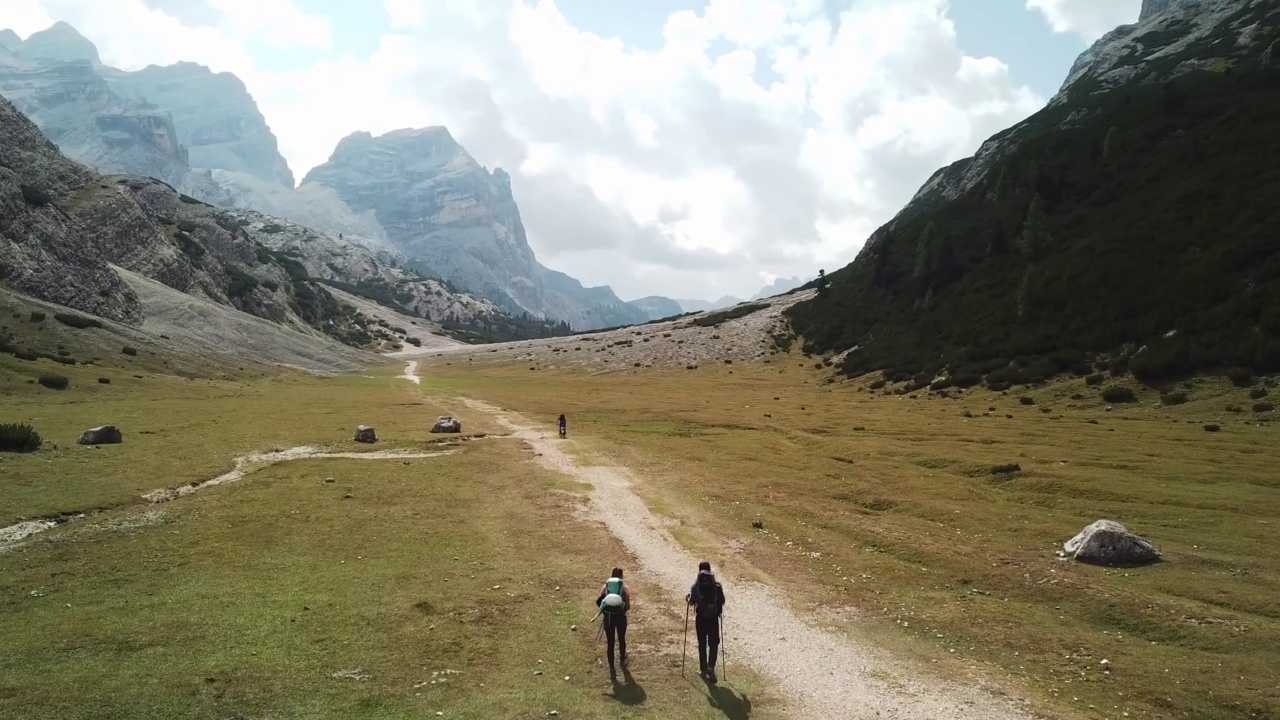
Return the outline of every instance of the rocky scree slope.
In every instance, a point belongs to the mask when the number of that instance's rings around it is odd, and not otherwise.
[[[399,354],[403,356],[442,355],[456,356],[468,363],[495,363],[528,362],[531,370],[576,368],[598,373],[633,372],[649,368],[695,370],[705,365],[755,361],[770,362],[772,357],[788,352],[791,346],[792,331],[784,312],[795,304],[814,297],[814,290],[802,290],[794,293],[707,312],[693,313],[632,326],[580,333],[571,336],[480,346],[458,346],[425,351],[409,348]],[[818,361],[817,366],[830,368],[831,362]]]
[[[493,299],[499,307],[511,313],[562,319],[579,329],[648,321],[646,313],[623,302],[607,287],[584,288],[578,281],[540,265],[529,247],[507,173],[498,168],[490,172],[478,164],[443,127],[393,131],[377,138],[366,132],[353,133],[339,142],[328,162],[313,169],[303,180],[302,188],[317,185],[331,189],[356,214],[374,213],[390,244],[439,276],[471,292]]]
[[[988,383],[993,386],[1037,382],[1064,371],[1086,374],[1102,368],[1152,383],[1241,365],[1262,372],[1280,371],[1280,240],[1280,128],[1280,3],[1276,0],[1181,0],[1146,4],[1143,21],[1111,32],[1081,56],[1059,94],[1042,111],[984,143],[976,155],[938,171],[895,218],[875,232],[853,263],[829,276],[829,286],[814,299],[787,312],[810,353],[844,352],[843,371],[851,376],[877,370],[911,386]]]
[[[0,275],[2,281],[20,293],[110,319],[138,325],[143,321],[142,304],[136,293],[119,277],[113,266],[137,273],[183,293],[231,307],[305,333],[321,333],[353,345],[368,341],[359,316],[333,299],[296,260],[257,241],[238,218],[179,193],[158,180],[128,176],[104,176],[69,160],[10,102],[0,98]]]

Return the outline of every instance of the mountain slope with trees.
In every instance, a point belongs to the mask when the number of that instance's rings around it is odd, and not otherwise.
[[[888,377],[922,386],[942,375],[959,384],[1036,382],[1068,370],[1083,374],[1105,367],[1151,384],[1240,366],[1258,372],[1280,372],[1280,165],[1280,4],[1273,0],[1231,3],[1183,2],[1160,16],[1105,36],[1078,64],[1062,92],[1047,108],[987,143],[978,155],[940,171],[902,213],[876,232],[853,263],[828,276],[828,285],[814,301],[797,304],[788,314],[810,353],[845,353],[842,368],[850,376],[883,369]]]

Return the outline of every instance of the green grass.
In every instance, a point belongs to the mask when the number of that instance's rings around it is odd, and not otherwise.
[[[1159,391],[1138,389],[1137,402],[1105,410],[1105,403],[1083,378],[1039,387],[1036,407],[1021,406],[1017,396],[978,390],[950,400],[922,391],[916,398],[868,393],[866,381],[827,385],[800,357],[700,372],[622,372],[597,376],[551,371],[532,384],[524,367],[479,362],[461,366],[432,358],[420,372],[431,392],[476,396],[552,426],[558,413],[567,413],[572,437],[590,456],[636,468],[646,478],[636,487],[654,509],[678,521],[680,542],[743,575],[756,575],[787,592],[801,611],[851,605],[859,620],[836,625],[856,636],[959,672],[976,664],[1015,694],[1030,696],[1052,715],[1096,707],[1125,709],[1134,717],[1252,718],[1280,714],[1280,561],[1273,549],[1280,522],[1280,447],[1274,426],[1224,410],[1228,404],[1245,404],[1248,391],[1218,380],[1184,383],[1187,403],[1161,407]],[[1085,525],[1102,517],[1118,520],[1153,541],[1167,561],[1141,570],[1111,570],[1061,561],[1054,552]],[[1017,463],[1020,472],[993,474],[993,468]],[[1221,433],[1204,432],[1208,420],[1221,425]],[[742,554],[727,552],[730,543],[743,543]],[[1100,660],[1109,659],[1112,673],[1103,675]]]
[[[293,373],[213,383],[158,376],[119,379],[107,387],[81,381],[56,396],[0,372],[6,414],[34,422],[47,436],[44,449],[0,460],[0,526],[19,518],[97,507],[107,508],[0,553],[0,614],[5,617],[5,652],[0,654],[0,718],[300,718],[542,717],[552,709],[564,717],[747,718],[780,717],[780,703],[758,680],[736,668],[732,687],[714,691],[679,675],[681,615],[679,603],[637,578],[628,579],[636,599],[629,639],[633,683],[610,685],[590,620],[597,586],[612,565],[633,566],[623,546],[600,527],[579,517],[586,487],[536,467],[532,453],[517,440],[498,437],[464,444],[454,456],[408,460],[311,460],[275,465],[232,483],[159,505],[141,503],[138,492],[209,478],[228,469],[235,454],[315,442],[341,450],[368,449],[349,442],[356,423],[376,424],[379,446],[423,449],[438,414],[463,415],[469,432],[498,432],[494,422],[390,377],[400,369],[325,380]],[[96,450],[67,444],[80,430],[106,421],[122,426],[126,442]],[[364,680],[333,676],[358,669]]]

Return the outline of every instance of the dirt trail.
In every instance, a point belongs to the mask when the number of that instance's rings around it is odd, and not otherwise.
[[[142,495],[142,499],[150,503],[165,502],[189,495],[203,489],[237,481],[249,472],[282,462],[306,459],[351,459],[368,460],[417,459],[437,457],[452,454],[456,450],[450,450],[424,453],[393,450],[366,452],[324,452],[309,446],[300,446],[283,450],[251,454],[235,458],[233,470],[201,483],[154,490]],[[0,527],[0,551],[9,550],[28,538],[64,523],[84,519],[84,513],[61,518],[57,521],[44,519],[21,522],[7,527]]]
[[[979,686],[945,680],[880,651],[856,644],[846,637],[819,628],[795,614],[778,591],[759,583],[738,580],[717,570],[727,592],[723,645],[729,668],[743,662],[778,683],[795,716],[860,719],[939,720],[1024,720],[1035,716],[1019,702],[996,696]],[[498,422],[534,447],[546,467],[593,485],[590,500],[592,513],[623,541],[640,562],[640,573],[678,598],[684,598],[699,561],[676,542],[631,487],[633,481],[625,467],[583,466],[560,449],[563,442],[527,425],[514,414],[475,399],[461,399],[472,410],[493,414]],[[406,368],[406,375],[416,373],[416,366]]]

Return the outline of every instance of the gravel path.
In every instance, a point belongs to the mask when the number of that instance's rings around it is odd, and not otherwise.
[[[943,720],[1019,720],[1035,717],[1021,702],[996,696],[978,685],[945,680],[874,649],[858,645],[848,638],[819,628],[795,614],[778,591],[758,583],[739,580],[716,569],[727,591],[723,647],[727,652],[722,671],[743,662],[778,683],[795,717],[816,718]],[[632,488],[632,479],[626,468],[582,465],[560,449],[562,441],[531,427],[514,414],[477,400],[461,399],[472,410],[493,414],[498,422],[535,448],[543,465],[592,485],[591,512],[623,541],[639,562],[638,572],[672,594],[676,602],[685,595],[699,562],[675,541]],[[406,368],[406,375],[415,375],[416,366]]]

